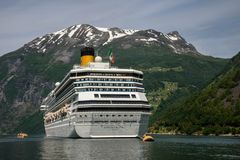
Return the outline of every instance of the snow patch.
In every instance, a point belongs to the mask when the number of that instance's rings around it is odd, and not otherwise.
[[[167,45],[172,48],[174,51],[176,53],[180,54],[174,46],[170,44]]]
[[[120,38],[125,36],[134,34],[134,33],[138,31],[136,30],[129,30],[125,29],[124,31],[123,29],[123,33],[118,32],[108,31],[109,33],[109,39],[102,45],[104,45],[112,41],[112,40]]]
[[[137,40],[144,41],[149,41],[147,39],[142,38],[140,39]]]
[[[178,37],[173,36],[169,35],[168,34],[169,39],[170,39],[174,41],[178,40]]]
[[[87,31],[86,37],[88,38],[87,41],[88,42],[92,40],[94,37],[95,39],[96,34],[95,36],[92,32],[92,29],[90,27]]]
[[[68,35],[71,39],[72,37],[75,33],[81,26],[82,25],[78,25],[71,27],[75,29],[71,30],[69,34]],[[74,28],[74,27],[75,27],[76,28]]]
[[[159,41],[157,39],[153,38],[150,37],[148,40],[149,41]]]
[[[174,49],[176,49],[173,45],[169,44],[168,46]]]
[[[96,27],[94,27],[100,31],[104,32],[108,32],[110,30],[108,28]]]
[[[36,43],[35,44],[35,45],[39,45],[40,43],[46,39],[47,38],[41,38],[41,40]]]
[[[157,38],[158,36],[158,35],[152,32],[148,31],[147,33],[152,35]]]
[[[143,38],[139,39],[135,39],[138,41],[150,42],[153,41],[159,41],[156,39],[151,37],[148,39]]]
[[[86,35],[88,37],[90,37],[94,34],[90,31],[88,31]]]
[[[58,35],[60,36],[54,41],[54,43],[59,39],[66,34],[67,34],[68,31],[65,27],[65,29],[63,29],[53,33],[53,35],[56,35],[54,36]]]
[[[9,77],[8,76],[7,83],[15,76],[13,75]]]
[[[123,30],[127,35],[131,35],[134,34],[134,33],[139,31],[140,30],[127,29],[123,29]]]
[[[108,40],[104,43],[102,44],[104,45],[108,44],[110,42],[115,39],[123,37],[127,35],[131,35],[140,30],[125,29],[121,30],[122,32],[111,31],[109,28],[96,27],[96,29],[98,29],[100,31],[104,32],[108,32],[109,36]]]

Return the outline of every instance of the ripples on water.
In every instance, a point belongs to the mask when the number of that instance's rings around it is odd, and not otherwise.
[[[202,160],[223,159],[221,160],[230,159],[240,159],[240,138],[234,137],[204,137],[182,136],[157,136],[154,142],[143,142],[138,139],[77,139],[47,138],[39,137],[22,139],[10,138],[0,138],[0,159],[3,160],[65,160],[73,159],[86,160],[92,159],[97,160],[133,160],[137,159],[150,160],[190,160]]]

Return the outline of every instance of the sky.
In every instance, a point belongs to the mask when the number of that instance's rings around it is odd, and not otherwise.
[[[124,29],[153,29],[165,33],[177,30],[186,40],[194,45],[200,53],[216,57],[229,58],[233,56],[240,51],[240,0],[118,0],[120,1],[112,0],[0,0],[0,56],[7,53],[15,50],[21,47],[35,38],[76,24],[89,24],[98,27],[118,27]]]

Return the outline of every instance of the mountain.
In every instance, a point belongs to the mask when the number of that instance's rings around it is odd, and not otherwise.
[[[155,112],[161,101],[172,95],[180,95],[175,100],[181,97],[186,97],[193,91],[195,91],[203,87],[222,70],[228,60],[201,55],[193,45],[189,43],[176,31],[166,34],[153,30],[129,30],[117,28],[102,28],[84,24],[81,25],[76,25],[36,38],[17,50],[4,55],[0,57],[0,134],[9,133],[14,133],[20,131],[35,133],[43,132],[43,124],[39,107],[42,100],[54,86],[55,82],[60,81],[67,72],[72,68],[73,64],[78,64],[80,59],[80,49],[84,46],[93,46],[98,54],[102,56],[104,60],[107,60],[107,52],[111,47],[117,57],[116,65],[120,67],[126,68],[130,67],[143,70],[145,75],[144,83],[148,97],[153,106]]]
[[[91,26],[91,25],[84,24],[82,25],[75,25],[41,37],[39,37],[28,43],[24,47],[24,51],[28,53],[36,52],[39,53],[47,53],[54,52],[60,49],[65,50],[69,50],[83,46],[92,46],[97,47],[106,45],[117,39],[125,40],[123,44],[120,45],[124,48],[128,48],[132,46],[145,45],[152,44],[156,46],[164,46],[170,48],[173,52],[178,53],[186,53],[191,52],[197,54],[199,54],[195,48],[192,44],[186,42],[177,31],[169,32],[171,33],[165,34],[152,30],[131,30],[116,28],[103,28]]]
[[[221,74],[216,77],[211,83],[197,94],[193,96],[183,103],[174,105],[161,114],[160,118],[155,122],[151,128],[151,132],[171,132],[191,134],[217,134],[215,135],[224,134],[240,134],[240,52],[231,59]]]

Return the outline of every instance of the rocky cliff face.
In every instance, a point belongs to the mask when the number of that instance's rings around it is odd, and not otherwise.
[[[53,87],[55,82],[60,80],[69,70],[73,64],[79,63],[80,48],[84,46],[93,46],[102,55],[106,55],[106,51],[111,47],[117,53],[117,64],[121,67],[133,67],[137,69],[144,69],[146,76],[145,85],[147,90],[151,90],[155,88],[161,87],[161,81],[167,81],[176,82],[185,87],[191,86],[200,87],[220,71],[226,62],[225,60],[208,57],[202,55],[196,50],[194,46],[184,40],[184,38],[176,31],[166,34],[153,30],[129,30],[117,28],[100,28],[84,24],[82,25],[75,25],[53,33],[47,34],[41,37],[38,37],[17,50],[0,57],[0,133],[14,133],[21,123],[28,121],[28,117],[36,113],[42,100]],[[148,72],[147,70],[155,67],[165,67],[170,72],[163,72],[159,70]],[[174,67],[182,68],[180,72],[175,72],[170,69]],[[198,73],[205,74],[202,76]]]

